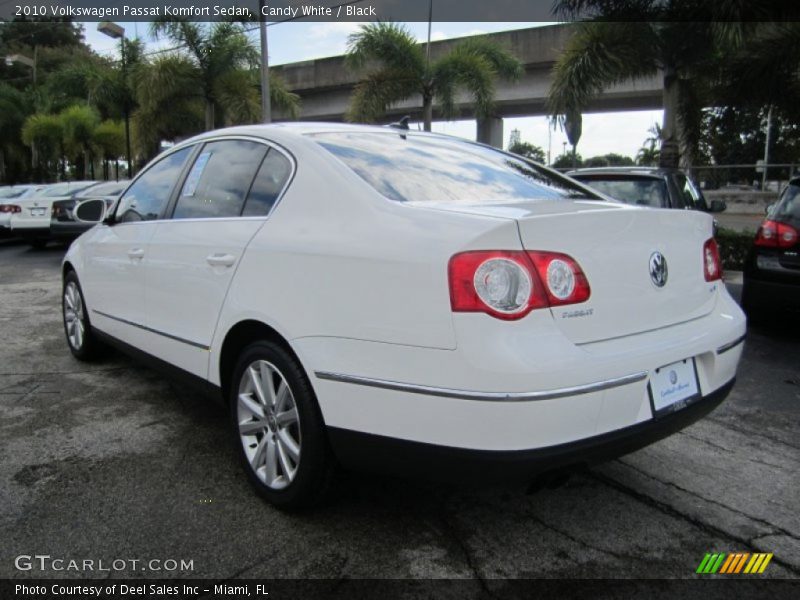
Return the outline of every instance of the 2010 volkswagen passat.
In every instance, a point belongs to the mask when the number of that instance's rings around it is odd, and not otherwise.
[[[700,418],[723,400],[733,386],[746,320],[725,289],[710,216],[698,212],[643,209],[605,200],[584,186],[541,166],[495,149],[444,136],[380,127],[296,124],[225,129],[187,140],[154,160],[131,184],[109,216],[74,242],[63,262],[63,315],[69,348],[78,359],[95,357],[102,343],[115,344],[224,399],[244,468],[258,492],[277,505],[292,508],[321,498],[336,464],[448,478],[531,478],[542,471],[592,463],[636,449]],[[74,211],[81,220],[102,220],[103,206],[87,201]]]

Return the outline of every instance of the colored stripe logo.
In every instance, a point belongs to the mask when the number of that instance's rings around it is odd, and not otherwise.
[[[696,574],[760,574],[764,572],[767,566],[773,557],[773,553],[753,553],[740,552],[736,553],[707,553],[696,570]]]

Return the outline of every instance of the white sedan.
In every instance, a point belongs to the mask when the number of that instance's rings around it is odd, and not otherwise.
[[[195,137],[158,156],[131,184],[109,216],[72,244],[64,260],[63,315],[69,348],[79,360],[97,356],[102,343],[112,343],[225,401],[242,462],[255,489],[277,506],[296,507],[321,499],[337,464],[444,478],[533,478],[537,473],[591,464],[641,447],[697,420],[718,405],[733,387],[745,332],[745,316],[725,289],[710,216],[696,212],[638,208],[607,200],[573,180],[517,156],[455,138],[391,128],[319,123],[230,128]],[[104,205],[88,200],[75,210],[80,220],[102,220]]]

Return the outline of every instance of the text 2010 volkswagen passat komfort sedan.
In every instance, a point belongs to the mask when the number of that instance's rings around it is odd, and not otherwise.
[[[636,449],[693,422],[721,402],[733,386],[746,320],[725,289],[710,216],[698,212],[643,209],[609,201],[568,178],[512,155],[458,139],[391,128],[296,124],[225,129],[188,140],[158,157],[132,183],[106,220],[75,241],[64,260],[63,319],[71,352],[81,359],[92,357],[103,342],[114,343],[225,399],[245,470],[258,491],[278,506],[298,506],[319,499],[336,464],[450,478],[464,475],[482,481],[509,477],[530,478],[543,471],[592,463]],[[91,209],[90,201],[75,210],[80,219]]]

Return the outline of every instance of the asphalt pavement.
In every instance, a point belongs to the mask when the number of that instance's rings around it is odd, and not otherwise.
[[[800,577],[800,359],[800,334],[796,325],[781,324],[749,329],[737,384],[728,400],[704,420],[661,442],[570,479],[564,486],[528,494],[517,486],[475,490],[357,473],[344,474],[329,505],[301,514],[282,514],[254,496],[237,464],[224,410],[115,352],[92,366],[75,361],[67,350],[60,318],[60,264],[63,246],[40,251],[9,242],[0,244],[0,561],[0,577],[88,577],[90,572],[18,570],[14,562],[19,555],[45,554],[66,559],[192,560],[192,569],[172,572],[169,576],[226,579],[238,577],[383,578],[473,578],[486,590],[496,578],[543,577],[647,577],[692,578],[706,552],[762,552],[775,554],[762,578]],[[113,577],[165,575],[137,569],[112,572]]]

